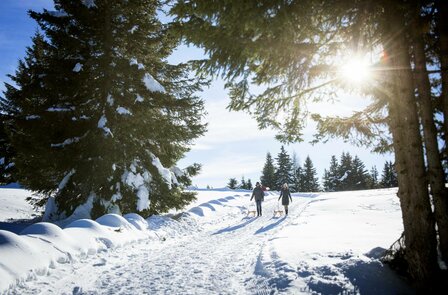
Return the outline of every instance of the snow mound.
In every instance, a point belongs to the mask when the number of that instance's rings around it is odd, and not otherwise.
[[[115,214],[107,214],[95,220],[100,224],[106,226],[120,228],[132,229],[134,228],[126,219],[119,215]]]
[[[65,227],[66,228],[86,228],[98,231],[101,231],[102,229],[99,224],[98,222],[88,219],[80,219],[75,221],[74,221]]]
[[[19,248],[26,248],[26,244],[23,243],[23,241],[20,236],[9,231],[1,230],[0,231],[0,247],[7,247],[13,245],[14,245]]]
[[[38,222],[40,223],[33,224],[24,229],[20,234],[21,235],[44,235],[54,237],[60,237],[65,235],[65,234],[61,228],[51,223],[45,222]]]
[[[143,230],[148,229],[148,223],[144,218],[139,215],[135,213],[130,213],[123,216],[126,220],[136,228],[139,230]]]

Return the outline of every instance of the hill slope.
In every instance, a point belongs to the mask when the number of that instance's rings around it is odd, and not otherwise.
[[[104,246],[89,254],[78,256],[71,254],[71,258],[50,263],[48,267],[24,276],[17,275],[9,290],[13,294],[157,294],[317,294],[412,294],[413,290],[386,266],[378,260],[379,254],[399,237],[402,231],[401,216],[395,189],[313,194],[294,194],[288,217],[273,218],[273,211],[278,208],[277,194],[271,191],[263,204],[264,215],[258,218],[246,217],[247,209],[254,205],[249,201],[250,191],[198,190],[198,200],[173,219],[167,216],[154,216],[139,225],[139,234],[125,240],[127,234],[136,229],[126,228],[124,220],[120,226],[111,222],[114,216],[97,220],[104,234],[95,240]],[[74,227],[81,232],[89,230],[75,225],[61,231],[73,233]],[[77,244],[84,243],[75,234],[71,234]],[[24,239],[30,236],[26,231],[17,237]],[[0,275],[2,268],[4,256],[0,255]],[[42,239],[46,237],[44,232],[34,236]],[[58,242],[54,241],[52,246],[58,248]],[[116,243],[118,238],[125,242]],[[137,220],[127,217],[127,221]]]

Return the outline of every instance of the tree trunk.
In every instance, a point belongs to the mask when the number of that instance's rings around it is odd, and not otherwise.
[[[413,48],[415,67],[415,79],[419,96],[419,102],[421,121],[422,122],[428,168],[428,175],[433,199],[435,220],[437,225],[439,237],[439,245],[443,260],[448,263],[448,191],[445,187],[445,175],[442,167],[437,138],[437,131],[434,122],[434,108],[432,104],[431,89],[426,66],[426,58],[424,48],[424,42],[419,21],[415,21],[414,32]],[[419,20],[419,15],[416,19]]]
[[[437,29],[439,36],[439,43],[440,49],[439,56],[441,67],[441,76],[442,86],[441,99],[444,117],[444,127],[445,139],[445,143],[448,142],[448,0],[437,0],[436,3],[438,12],[437,17]]]
[[[415,98],[412,72],[410,68],[409,49],[408,43],[403,32],[404,24],[403,13],[392,5],[385,6],[384,36],[382,42],[388,57],[385,64],[390,70],[387,76],[389,95],[388,103],[390,128],[393,138],[399,187],[399,194],[405,237],[405,256],[409,267],[408,272],[420,287],[429,286],[432,278],[438,271],[435,225],[430,204],[423,154],[422,142]]]

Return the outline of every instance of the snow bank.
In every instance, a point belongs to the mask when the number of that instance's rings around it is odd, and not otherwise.
[[[145,219],[134,213],[125,215],[107,214],[95,220],[83,219],[74,221],[62,228],[50,223],[38,223],[24,229],[19,235],[0,230],[0,293],[5,291],[17,294],[24,290],[31,294],[42,287],[59,294],[68,294],[82,289],[83,293],[103,293],[97,289],[106,278],[111,282],[104,291],[119,290],[119,286],[130,286],[134,289],[128,293],[160,293],[281,294],[414,294],[413,290],[395,273],[379,260],[380,255],[402,232],[401,213],[395,189],[374,190],[349,192],[293,194],[288,216],[273,217],[272,212],[278,208],[278,192],[266,192],[262,218],[247,218],[245,211],[255,203],[250,201],[251,191],[236,191],[225,189],[197,190],[197,200],[181,211],[174,210],[165,216],[155,216]],[[55,278],[67,279],[67,267],[81,265],[64,283],[68,288],[53,289]],[[108,271],[94,267],[87,271],[83,266],[99,257],[108,262]],[[137,170],[130,166],[130,185],[142,185],[144,176],[136,177]],[[93,277],[99,283],[82,282],[81,275]],[[129,247],[122,246],[141,239],[140,244]],[[150,284],[158,280],[160,284],[155,287]],[[205,280],[210,282],[210,289],[204,285]],[[106,255],[111,249],[115,249],[113,255]],[[134,260],[123,267],[123,261]],[[71,279],[76,285],[67,284]],[[120,281],[122,275],[126,280]]]
[[[51,269],[56,268],[58,264],[70,263],[105,250],[123,246],[132,242],[149,238],[155,235],[148,230],[148,223],[140,216],[136,214],[129,214],[124,217],[114,214],[106,214],[95,221],[88,219],[80,219],[72,222],[63,228],[51,223],[42,222],[31,225],[26,228],[18,235],[8,231],[0,230],[0,293],[6,291],[15,284],[48,274]]]

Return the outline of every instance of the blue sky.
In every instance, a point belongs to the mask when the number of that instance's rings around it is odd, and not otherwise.
[[[247,114],[240,112],[228,112],[226,108],[228,100],[223,81],[215,79],[210,88],[204,90],[200,95],[204,100],[208,114],[205,120],[208,122],[208,133],[203,137],[198,139],[192,149],[179,163],[180,168],[195,162],[203,165],[202,173],[193,179],[193,183],[200,187],[211,186],[216,188],[225,186],[229,178],[235,177],[239,180],[243,177],[251,179],[253,183],[258,182],[268,151],[275,158],[280,150],[281,144],[274,139],[275,132],[271,130],[258,130],[256,122]],[[31,44],[31,38],[38,26],[26,15],[29,9],[40,10],[44,8],[52,9],[52,0],[0,0],[0,90],[4,89],[3,82],[8,81],[7,74],[14,73],[19,58],[24,57],[26,46]],[[285,146],[290,155],[295,153],[300,163],[309,155],[317,169],[320,178],[324,169],[328,168],[331,155],[339,156],[344,151],[359,156],[368,169],[375,164],[380,173],[385,161],[394,159],[391,154],[383,155],[373,154],[365,148],[352,146],[339,140],[332,140],[324,144],[309,145],[306,140],[311,140],[313,127],[311,122],[305,130],[305,142]],[[358,110],[367,103],[366,99],[345,95],[337,105],[323,104],[315,107],[323,114],[349,114],[354,110]],[[171,60],[175,62],[199,57],[203,54],[197,48],[182,46],[174,54]]]

